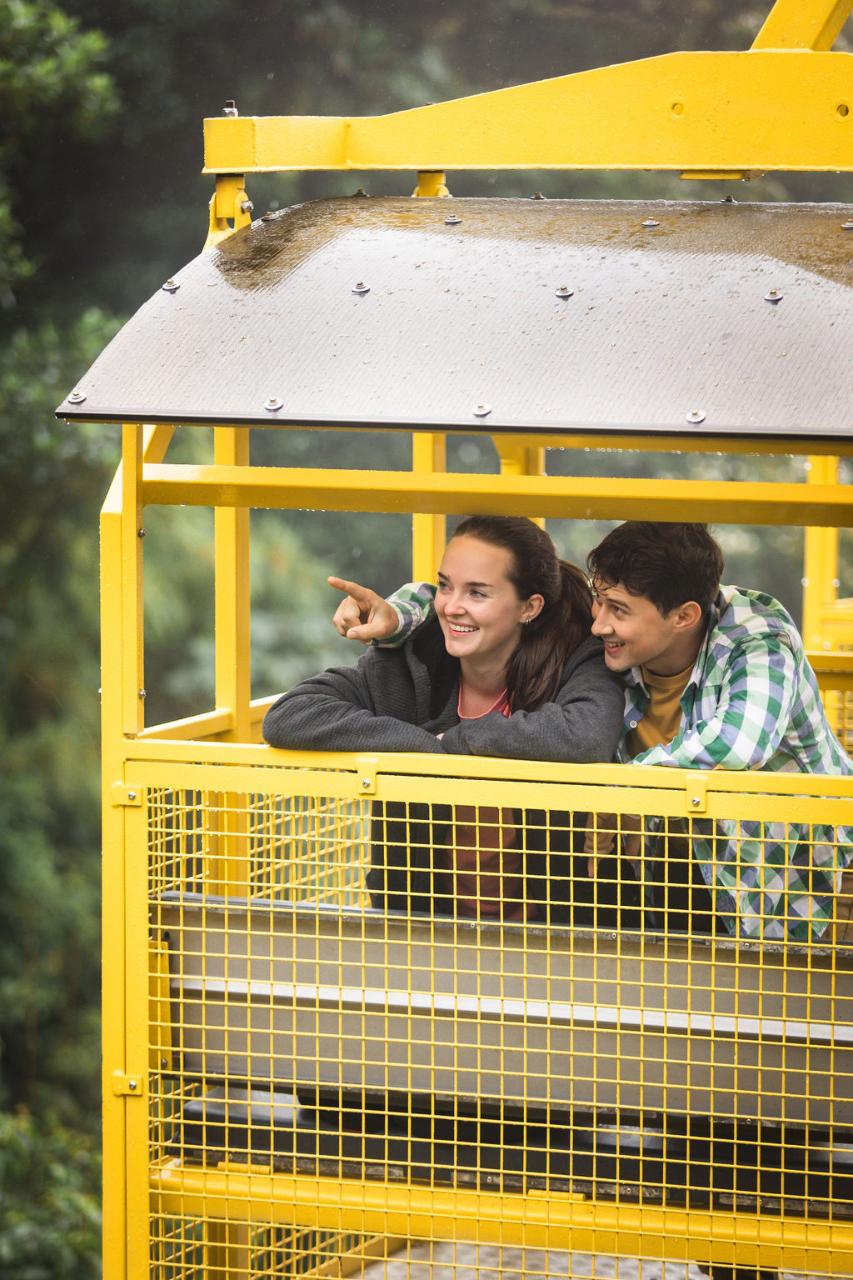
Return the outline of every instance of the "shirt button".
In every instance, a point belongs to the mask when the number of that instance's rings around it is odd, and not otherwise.
[[[638,723],[636,720],[633,720],[629,722],[629,726],[632,730],[636,728]]]

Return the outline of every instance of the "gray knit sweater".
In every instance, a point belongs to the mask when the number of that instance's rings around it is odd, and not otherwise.
[[[605,668],[600,641],[589,636],[568,658],[556,698],[533,711],[516,711],[508,718],[496,711],[476,720],[458,721],[459,661],[447,654],[438,622],[434,617],[416,630],[400,649],[370,648],[355,667],[329,669],[296,685],[270,708],[263,723],[263,736],[273,746],[297,749],[451,753],[563,762],[609,761],[614,758],[622,727],[624,691],[620,680]]]

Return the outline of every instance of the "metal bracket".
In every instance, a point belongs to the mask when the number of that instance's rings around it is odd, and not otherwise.
[[[377,780],[377,770],[375,760],[366,759],[358,762],[358,772],[356,782],[357,794],[365,796],[371,796],[376,794]]]
[[[698,774],[694,777],[688,777],[685,787],[688,799],[688,809],[691,814],[703,814],[707,812],[707,779],[703,774]]]
[[[138,786],[131,786],[117,781],[112,786],[110,794],[112,807],[142,807],[142,792]]]
[[[115,1096],[143,1097],[145,1092],[145,1085],[144,1076],[137,1074],[127,1074],[121,1071],[114,1071],[112,1075],[112,1091]]]

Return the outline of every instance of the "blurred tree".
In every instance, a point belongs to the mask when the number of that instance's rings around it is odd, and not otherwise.
[[[0,1113],[0,1274],[10,1280],[95,1280],[100,1274],[99,1259],[100,1213],[91,1189],[97,1182],[99,1159],[92,1141],[54,1124],[38,1123],[24,1112],[13,1116]]]
[[[109,338],[116,324],[93,310],[61,333],[50,321],[33,330],[20,330],[0,353],[0,448],[4,461],[4,500],[0,507],[0,632],[5,660],[0,665],[0,851],[0,1105],[45,1105],[67,1116],[92,1117],[96,1097],[98,921],[97,895],[98,843],[98,712],[97,553],[94,535],[99,504],[116,457],[115,440],[100,428],[72,428],[52,418],[58,390]]]
[[[33,276],[39,261],[37,245],[32,253],[28,251],[29,236],[22,223],[26,204],[25,177],[34,159],[39,156],[60,122],[64,139],[91,142],[103,124],[115,111],[116,103],[111,78],[100,68],[106,55],[106,42],[99,32],[82,30],[78,21],[47,0],[0,0],[0,307],[8,311],[15,303],[14,287]],[[47,182],[37,191],[40,203],[50,198],[53,183]]]

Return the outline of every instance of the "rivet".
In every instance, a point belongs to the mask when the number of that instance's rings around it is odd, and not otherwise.
[[[645,228],[654,228],[660,225],[658,221],[652,218],[648,218],[643,221],[642,226]]]
[[[146,691],[143,687],[138,690],[138,697],[144,700],[146,697]]]
[[[271,397],[265,402],[264,407],[267,412],[278,412],[283,406],[283,401],[280,399],[275,397]]]
[[[765,295],[765,301],[772,303],[777,303],[782,300],[783,295],[781,291],[775,288],[771,288]]]
[[[538,191],[534,191],[529,199],[536,200],[542,200],[546,199],[542,192]]]
[[[694,807],[698,807],[700,804],[700,797],[696,796],[691,798],[691,805]]]
[[[136,791],[128,791],[128,800],[135,800],[137,795]]]
[[[177,292],[181,285],[173,279],[169,278],[161,287],[161,290],[171,294]]]
[[[565,299],[569,298],[573,296],[574,290],[564,285],[562,285],[556,289],[555,293],[558,298]]]
[[[254,204],[251,200],[247,199],[247,200],[242,201],[240,207],[242,212],[252,212],[254,208]]]
[[[84,402],[87,397],[85,393],[77,387],[71,392],[67,398],[69,403],[76,404]]]
[[[144,527],[142,527],[137,530],[137,536],[140,538],[144,538],[146,535],[146,531]]]
[[[735,199],[732,194],[727,194],[721,198],[721,203],[730,204],[736,203]]]
[[[370,291],[370,287],[362,281],[358,281],[352,288],[352,292],[355,294],[362,295]]]
[[[848,231],[853,231],[853,220],[849,220],[841,224],[841,229]]]
[[[463,221],[458,215],[451,214],[444,219],[444,224],[450,226],[454,225],[458,225]]]
[[[137,1081],[132,1079],[128,1081],[128,1087],[129,1091],[135,1092],[137,1088]]]
[[[160,1065],[161,1069],[165,1069],[168,1064],[168,1060],[164,1057],[160,1059]]]
[[[270,210],[261,215],[260,221],[265,222],[273,221],[274,215]]]
[[[368,198],[368,194],[363,187],[358,187],[352,194],[354,198]]]
[[[485,403],[480,403],[474,408],[473,413],[474,416],[481,418],[488,416],[491,412],[491,406]]]
[[[693,425],[698,425],[705,421],[705,413],[697,408],[689,412],[686,416],[687,423]]]
[[[366,790],[370,788],[371,784],[369,778],[363,777],[361,780],[361,785],[362,789]]]

